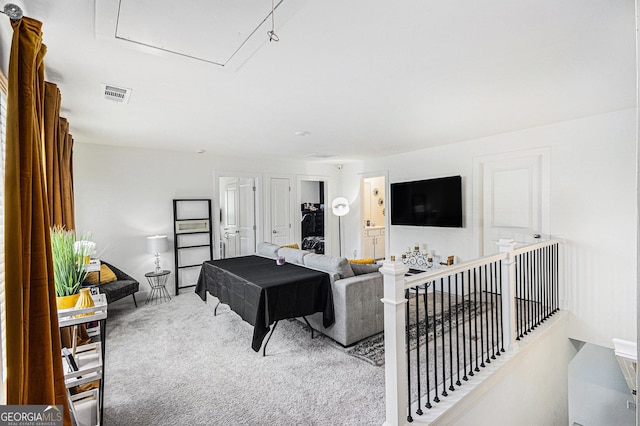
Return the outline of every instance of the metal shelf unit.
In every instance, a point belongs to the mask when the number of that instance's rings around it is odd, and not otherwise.
[[[174,249],[176,270],[175,279],[175,296],[179,295],[181,289],[192,287],[196,285],[194,278],[199,271],[195,268],[201,268],[203,261],[213,260],[211,199],[173,199],[174,225]]]

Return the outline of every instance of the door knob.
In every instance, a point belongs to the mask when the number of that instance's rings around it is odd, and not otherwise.
[[[273,230],[272,233],[275,234],[278,232],[275,230]]]

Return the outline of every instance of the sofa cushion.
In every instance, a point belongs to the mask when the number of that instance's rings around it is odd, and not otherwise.
[[[365,264],[351,263],[351,267],[353,271],[356,276],[373,272],[377,272],[380,268],[383,265],[377,264]]]
[[[342,278],[354,277],[354,273],[350,264],[346,258],[330,256],[319,254],[309,254],[304,257],[304,265],[311,268],[331,273],[337,273]]]
[[[138,281],[132,280],[118,280],[112,282],[100,285],[99,288],[100,293],[104,293],[106,295],[108,304],[116,301],[127,296],[132,295],[139,290],[139,285]],[[134,300],[135,302],[135,295]]]
[[[277,253],[280,246],[277,245],[269,242],[260,242],[257,246],[257,253],[260,255],[274,259],[277,257]]]
[[[277,255],[285,258],[286,262],[300,265],[304,265],[303,258],[310,253],[305,251],[297,249],[284,247],[278,250]]]

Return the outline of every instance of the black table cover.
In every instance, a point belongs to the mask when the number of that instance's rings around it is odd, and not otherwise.
[[[195,291],[205,302],[207,291],[241,316],[243,320],[254,326],[252,345],[254,351],[259,351],[264,338],[270,330],[270,325],[279,320],[304,316],[323,311],[323,325],[327,327],[334,323],[334,311],[331,287],[328,274],[292,264],[277,265],[275,260],[256,256],[244,256],[235,258],[207,261],[203,263]]]

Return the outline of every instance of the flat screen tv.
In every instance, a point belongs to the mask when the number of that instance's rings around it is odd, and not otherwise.
[[[390,184],[391,194],[391,225],[399,225],[445,227],[463,227],[462,200],[462,179],[460,175],[440,178],[408,182],[394,183]]]

